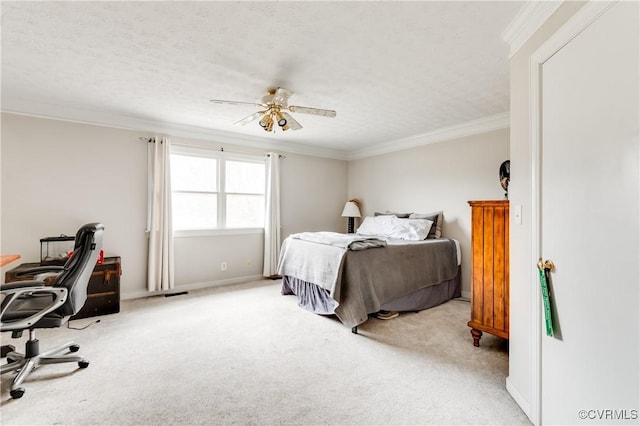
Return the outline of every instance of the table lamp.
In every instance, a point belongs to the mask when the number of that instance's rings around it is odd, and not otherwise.
[[[347,202],[342,212],[342,217],[348,217],[348,233],[355,233],[354,226],[354,218],[362,216],[359,209],[359,200],[353,199]]]

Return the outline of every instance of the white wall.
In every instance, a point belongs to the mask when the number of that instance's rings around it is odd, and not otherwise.
[[[76,230],[85,223],[99,221],[105,224],[104,249],[106,256],[121,255],[123,272],[121,284],[123,293],[143,287],[145,279],[146,237],[144,232],[146,223],[146,144],[136,139],[140,134],[129,131],[7,114],[2,114],[2,168],[1,172],[2,200],[1,249],[3,253],[20,253],[22,262],[38,262],[40,257],[40,238],[62,234],[75,235]]]
[[[443,209],[445,222],[442,235],[456,239],[460,242],[462,251],[462,293],[468,297],[470,292],[470,230],[471,226],[469,200],[504,199],[504,192],[499,183],[499,165],[509,158],[509,129],[504,129],[423,146],[384,155],[351,161],[349,165],[349,196],[361,199],[361,214],[371,216],[376,211],[387,211],[426,213]]]
[[[287,158],[281,162],[281,190],[282,212],[281,216],[282,234],[283,239],[293,233],[308,231],[323,231],[346,232],[346,219],[340,216],[347,200],[347,162],[338,160],[292,154],[287,154]]]
[[[98,220],[105,224],[104,250],[106,256],[119,255],[122,259],[121,293],[123,298],[145,296],[147,240],[144,230],[146,225],[146,160],[147,144],[137,138],[154,134],[106,127],[2,113],[1,208],[0,251],[4,253],[21,253],[21,262],[38,262],[40,254],[39,238],[65,233],[73,235],[81,224]],[[347,161],[290,154],[284,152],[281,169],[283,236],[303,230],[341,230],[342,220],[340,214],[347,195]],[[262,274],[263,250],[263,234],[175,238],[176,290],[241,281]],[[172,137],[174,143],[205,145],[211,142]],[[219,271],[222,260],[228,263],[228,271]],[[4,272],[17,264],[13,264],[0,270],[4,278]],[[226,150],[233,150],[233,146],[224,143]],[[238,147],[244,153],[248,147]]]
[[[522,205],[522,224],[518,225],[511,220],[510,237],[510,332],[508,389],[525,412],[531,417],[529,404],[531,395],[530,358],[533,349],[530,334],[531,319],[530,304],[530,285],[539,285],[531,281],[533,264],[531,222],[531,176],[532,172],[531,155],[529,111],[529,57],[572,16],[583,6],[583,2],[564,2],[542,27],[529,39],[511,59],[510,66],[511,83],[510,104],[511,133],[510,137],[511,171],[510,197],[512,206]]]

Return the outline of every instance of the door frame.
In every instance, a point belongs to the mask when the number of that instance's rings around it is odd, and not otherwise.
[[[535,266],[538,257],[542,256],[541,251],[541,186],[542,110],[542,68],[543,64],[615,4],[618,0],[608,1],[590,0],[556,32],[529,57],[529,123],[531,174],[531,217],[531,252],[535,258],[531,260],[531,272],[529,276],[530,303],[529,308],[529,346],[531,350],[529,360],[529,376],[530,390],[529,413],[530,420],[536,425],[540,424],[542,415],[541,398],[542,387],[541,383],[542,337],[543,333],[542,314],[542,301],[538,272]]]

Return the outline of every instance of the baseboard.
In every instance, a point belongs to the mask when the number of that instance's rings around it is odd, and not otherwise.
[[[528,400],[522,395],[512,383],[508,376],[506,379],[506,388],[508,392],[514,400],[526,415],[530,419],[531,419]]]
[[[211,281],[182,285],[177,286],[171,290],[150,292],[148,291],[141,291],[125,293],[121,294],[121,300],[128,300],[168,294],[179,292],[189,291],[222,286],[246,283],[247,282],[262,280],[268,280],[261,275],[253,275],[251,276],[246,276],[221,280]],[[271,283],[270,278],[268,283]]]
[[[461,296],[466,299],[471,300],[471,292],[463,291],[461,291]]]

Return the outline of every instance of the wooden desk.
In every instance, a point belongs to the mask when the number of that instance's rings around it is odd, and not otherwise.
[[[1,255],[0,258],[0,267],[4,266],[14,261],[18,260],[21,256],[18,254],[12,254],[10,255]]]

